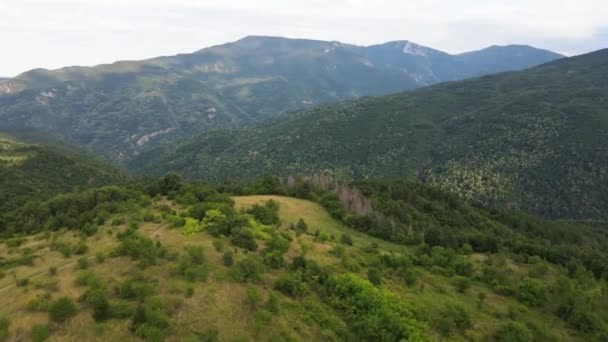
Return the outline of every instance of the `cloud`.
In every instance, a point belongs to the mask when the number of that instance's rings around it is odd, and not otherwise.
[[[605,20],[608,16],[608,2],[594,0],[563,1],[559,3],[547,0],[463,0],[459,1],[437,0],[418,1],[392,0],[337,0],[329,1],[311,0],[305,1],[261,0],[255,1],[197,0],[4,0],[0,4],[0,41],[3,47],[0,59],[0,75],[12,75],[36,67],[55,68],[68,65],[91,65],[125,59],[138,59],[193,51],[208,46],[235,40],[247,35],[255,34],[335,40],[362,45],[405,39],[452,53],[478,49],[494,44],[528,44],[569,54],[577,54],[606,47],[606,31]]]

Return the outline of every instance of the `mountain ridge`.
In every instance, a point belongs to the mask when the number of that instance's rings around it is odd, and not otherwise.
[[[0,129],[11,130],[33,129],[53,134],[112,160],[128,160],[141,152],[209,129],[243,127],[274,115],[364,96],[388,94],[439,82],[460,79],[481,73],[505,71],[514,67],[509,59],[485,62],[462,60],[416,45],[403,45],[399,48],[383,46],[362,47],[335,42],[253,36],[186,54],[153,58],[142,61],[123,61],[91,67],[68,67],[54,71],[35,69],[0,83]],[[540,60],[532,55],[530,65],[516,64],[517,69],[562,57],[557,54],[541,54]],[[475,65],[483,66],[480,72]]]

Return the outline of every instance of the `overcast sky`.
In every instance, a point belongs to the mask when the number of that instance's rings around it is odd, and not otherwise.
[[[236,40],[248,35],[270,35],[340,41],[362,45],[367,45],[394,40],[407,40],[452,53],[474,50],[495,44],[527,44],[570,55],[583,53],[608,47],[608,0],[579,0],[571,1],[549,0],[416,0],[298,0],[25,0],[0,0],[0,76],[14,76],[21,72],[37,67],[54,68],[71,65],[92,65],[127,59],[139,59],[194,51],[204,47]]]

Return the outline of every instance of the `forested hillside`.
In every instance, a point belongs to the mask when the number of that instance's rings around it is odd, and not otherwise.
[[[34,133],[0,133],[0,230],[7,230],[6,221],[13,217],[18,209],[28,205],[39,206],[41,202],[55,195],[66,192],[120,182],[126,179],[125,173],[89,156],[75,148],[64,145],[46,136]]]
[[[0,236],[0,338],[12,340],[85,340],[222,341],[226,340],[381,341],[603,341],[608,333],[608,300],[606,288],[608,237],[606,231],[546,221],[515,212],[468,206],[458,197],[427,185],[405,180],[361,181],[349,184],[323,183],[294,178],[282,181],[269,175],[252,183],[213,184],[184,182],[174,173],[161,179],[144,183],[83,189],[17,208]],[[351,201],[370,202],[366,206],[352,205]]]
[[[125,61],[93,67],[69,67],[57,70],[34,69],[9,80],[0,81],[0,129],[34,129],[60,136],[71,142],[114,160],[125,160],[140,152],[173,140],[186,138],[209,129],[239,127],[276,114],[367,95],[382,95],[435,83],[508,70],[521,69],[563,57],[555,53],[526,46],[493,47],[460,55],[452,55],[404,41],[364,47],[336,42],[252,36],[235,42],[203,49],[192,53],[139,61]]]
[[[489,205],[523,210],[550,218],[589,219],[608,219],[608,138],[608,49],[588,54],[556,61],[528,70],[441,84],[406,93],[370,98],[288,114],[252,127],[238,130],[220,130],[204,133],[184,142],[142,154],[131,164],[134,169],[159,174],[172,170],[178,171],[188,177],[220,180],[249,178],[269,172],[282,175],[326,173],[344,179],[390,176],[413,176],[458,194],[464,199]]]

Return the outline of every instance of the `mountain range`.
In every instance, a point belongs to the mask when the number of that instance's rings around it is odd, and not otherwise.
[[[526,68],[564,57],[555,53],[526,46],[493,46],[482,50],[453,55],[405,41],[399,41],[365,47],[335,42],[270,37],[250,36],[235,42],[203,49],[193,53],[138,61],[125,61],[91,67],[69,67],[56,70],[35,69],[0,82],[0,129],[34,129],[60,136],[70,142],[114,160],[127,160],[139,153],[167,142],[185,138],[209,129],[242,127],[278,114],[363,96],[381,95],[446,81],[452,81],[492,73]]]
[[[284,115],[249,128],[206,132],[179,144],[166,146],[141,154],[131,162],[132,167],[150,173],[163,173],[172,169],[189,177],[223,180],[258,176],[267,172],[282,175],[326,173],[342,178],[416,177],[456,193],[470,201],[521,209],[550,218],[608,218],[608,49],[580,56],[559,60],[526,70],[440,84],[408,92],[379,97],[371,97]]]

